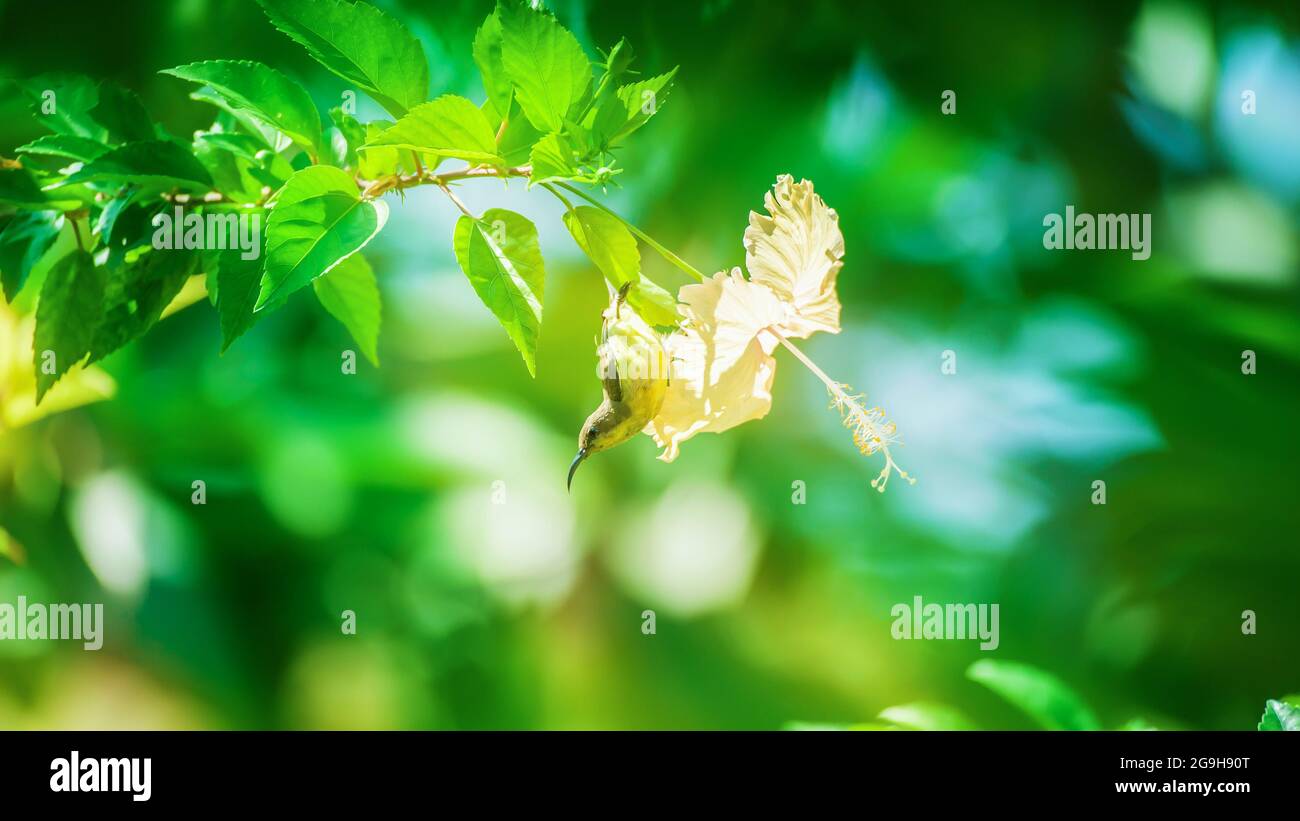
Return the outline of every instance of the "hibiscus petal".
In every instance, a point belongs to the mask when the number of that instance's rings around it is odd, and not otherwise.
[[[791,315],[779,329],[786,337],[805,338],[818,330],[836,334],[840,329],[840,305],[836,292],[836,277],[843,263],[844,239],[838,224],[838,215],[815,193],[811,181],[804,180],[796,184],[790,175],[782,175],[764,198],[769,217],[751,211],[749,227],[745,230],[746,265],[752,282],[765,285],[790,306]]]
[[[776,362],[770,355],[777,339],[763,330],[784,320],[788,312],[771,291],[747,281],[736,268],[730,274],[720,273],[698,285],[684,286],[680,291],[681,311],[687,320],[682,331],[672,334],[664,344],[671,360],[672,376],[662,410],[645,430],[664,450],[659,459],[670,462],[678,455],[680,443],[701,432],[720,432],[750,420],[764,417],[769,411]]]
[[[780,325],[789,319],[788,310],[770,290],[745,279],[739,268],[735,268],[729,274],[720,272],[702,283],[683,286],[679,291],[680,311],[687,320],[686,327],[695,331],[707,344],[711,372],[719,374],[729,369],[746,351],[763,329]]]
[[[766,416],[771,407],[771,391],[777,361],[764,351],[764,345],[757,339],[752,340],[741,357],[727,370],[716,373],[716,381],[706,381],[706,374],[713,372],[706,342],[696,334],[679,334],[669,337],[667,348],[673,358],[673,375],[661,410],[645,430],[664,451],[659,458],[669,463],[678,456],[680,443],[702,432],[721,432],[748,421]]]

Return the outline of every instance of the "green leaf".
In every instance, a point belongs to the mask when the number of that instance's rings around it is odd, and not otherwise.
[[[83,75],[61,73],[40,75],[22,84],[23,91],[31,102],[31,109],[38,122],[56,133],[87,138],[102,143],[107,137],[107,130],[90,115],[99,103],[99,90],[95,81]]]
[[[971,730],[976,729],[975,725],[959,711],[946,705],[922,702],[917,702],[888,708],[879,713],[879,718],[908,729],[928,731]]]
[[[6,301],[12,302],[23,286],[31,270],[53,244],[59,233],[58,212],[24,212],[16,214],[0,233],[0,280]]]
[[[567,140],[559,133],[552,133],[541,139],[533,147],[529,157],[532,171],[528,187],[555,180],[569,180],[578,173],[573,163],[573,152]]]
[[[394,125],[393,121],[383,120],[372,121],[363,125],[339,109],[334,110],[339,112],[335,120],[348,143],[342,158],[344,163],[354,166],[362,179],[373,180],[399,173],[414,173],[416,169],[413,153],[408,150],[391,147],[366,147],[367,143],[379,139],[382,134]],[[424,154],[423,159],[426,168],[436,167],[439,158],[434,154]]]
[[[1031,716],[1045,729],[1076,730],[1096,730],[1100,728],[1100,722],[1078,695],[1054,676],[1028,665],[1007,661],[981,660],[972,664],[965,673],[969,679],[984,685]]]
[[[377,345],[382,313],[380,294],[373,270],[361,254],[354,254],[323,276],[317,278],[312,283],[316,294],[323,307],[344,325],[372,364],[378,367]]]
[[[515,96],[525,115],[536,129],[544,133],[560,131],[571,111],[587,94],[592,78],[591,65],[576,38],[547,13],[509,0],[496,7],[502,31],[502,66],[515,91]]]
[[[232,201],[246,204],[260,202],[269,191],[277,191],[295,171],[283,155],[267,150],[259,138],[249,134],[229,132],[199,132],[193,144],[195,154],[213,178],[215,187]]]
[[[536,351],[542,318],[545,272],[536,229],[528,219],[516,213],[501,209],[488,209],[479,221],[467,216],[460,217],[455,229],[453,243],[457,260],[479,297],[497,318],[520,353],[530,374],[536,376]]]
[[[16,153],[58,157],[86,163],[108,152],[108,147],[96,141],[87,138],[60,134],[46,135],[16,149]]]
[[[260,200],[262,183],[251,174],[253,163],[240,155],[227,149],[215,141],[199,138],[194,141],[195,155],[208,172],[214,181],[214,187],[222,192],[231,201],[239,203],[252,203]]]
[[[590,128],[594,141],[603,148],[615,147],[657,113],[668,97],[677,69],[643,81],[620,87],[615,95],[606,95],[600,102],[590,120]]]
[[[191,190],[211,190],[213,183],[210,174],[194,155],[178,144],[168,141],[157,140],[144,142],[128,143],[99,157],[65,180],[67,184],[94,181],[131,182],[164,188],[179,187]]]
[[[650,324],[663,326],[676,325],[680,319],[677,311],[675,298],[640,273],[640,257],[636,239],[622,222],[602,210],[589,206],[579,206],[564,214],[564,223],[577,243],[615,289],[619,290],[627,283],[631,283],[626,300],[638,314]]]
[[[250,134],[231,132],[210,131],[197,133],[195,140],[195,144],[203,143],[230,153],[242,159],[255,161],[263,151],[265,147],[259,138]],[[288,175],[292,174],[291,167]]]
[[[329,110],[329,115],[343,140],[337,159],[345,166],[355,168],[359,162],[357,149],[366,143],[366,127],[337,105]]]
[[[45,280],[37,307],[34,341],[34,363],[36,374],[38,404],[52,385],[89,353],[95,330],[102,312],[105,293],[104,270],[96,267],[89,253],[79,250],[64,257],[50,270]]]
[[[526,118],[515,103],[512,107],[505,129],[498,144],[498,151],[507,167],[513,167],[529,162],[532,148],[543,136]]]
[[[273,25],[305,48],[311,56],[336,75],[365,91],[395,117],[402,117],[412,108],[427,99],[429,80],[423,47],[403,24],[367,3],[342,0],[258,0]]]
[[[358,152],[358,169],[363,179],[376,179],[401,172],[408,167],[409,158],[406,153],[390,147],[381,148],[377,147]],[[366,140],[362,143],[376,139],[393,125],[388,121],[376,121],[365,124]]]
[[[201,269],[204,275],[204,286],[209,304],[216,308],[219,294],[218,265],[220,256],[223,251],[219,249],[202,249],[201,254]]]
[[[234,108],[224,96],[211,87],[205,86],[196,90],[189,95],[190,99],[211,105],[219,109],[233,123],[244,129],[247,134],[260,140],[263,146],[277,152],[286,148],[293,142],[288,136],[243,110]],[[232,124],[224,122],[220,114],[218,120],[224,130],[233,132]]]
[[[225,98],[232,109],[249,113],[285,134],[295,142],[306,147],[316,156],[320,154],[321,124],[318,112],[307,91],[299,84],[282,73],[260,62],[232,60],[216,60],[188,64],[159,72],[210,87]]]
[[[108,246],[125,245],[121,237],[116,235],[119,222],[130,209],[140,207],[136,200],[139,190],[137,186],[129,185],[122,187],[115,196],[104,203],[95,226],[95,232],[99,235],[102,242]]]
[[[124,251],[150,244],[156,228],[152,223],[156,215],[168,209],[168,204],[142,195],[140,189],[129,185],[119,195],[108,202],[101,212],[97,228],[101,241],[115,251]]]
[[[506,73],[502,59],[502,29],[499,17],[495,11],[485,19],[476,33],[473,43],[473,58],[480,71],[488,103],[493,108],[498,122],[508,116],[513,95],[513,88]]]
[[[501,163],[492,128],[483,112],[469,100],[455,95],[443,95],[435,100],[415,107],[404,117],[369,143],[365,148],[376,147],[405,148],[478,163],[482,162]]]
[[[230,346],[252,326],[262,314],[253,312],[261,285],[261,270],[264,264],[260,256],[249,260],[243,259],[243,253],[237,248],[227,248],[217,255],[216,277],[217,287],[217,313],[221,318],[221,352],[225,353]]]
[[[218,254],[216,276],[217,307],[222,334],[222,354],[226,351],[234,341],[250,328],[259,316],[254,310],[260,290],[263,268],[263,260],[261,256],[245,259],[240,249],[225,249]]]
[[[628,302],[649,324],[663,326],[675,326],[682,320],[678,311],[676,297],[643,275],[630,287],[627,297]]]
[[[565,213],[563,221],[578,245],[617,290],[625,283],[637,280],[640,270],[640,257],[636,239],[622,222],[603,211],[591,206],[579,206]]]
[[[160,318],[164,308],[175,298],[191,275],[198,272],[200,255],[193,250],[152,250],[133,264],[122,264],[108,267],[104,298],[103,315],[96,327],[89,349],[89,364],[98,361],[149,330]]]
[[[1282,701],[1270,699],[1266,701],[1265,710],[1257,728],[1262,731],[1300,731],[1300,709]]]
[[[388,209],[382,201],[362,200],[353,179],[341,170],[326,166],[313,166],[298,172],[285,184],[267,221],[265,269],[255,310],[259,310],[273,301],[277,304],[363,247],[378,233],[387,219]]]
[[[15,295],[11,303],[13,310],[20,315],[34,313],[46,280],[51,270],[69,255],[80,250],[78,236],[87,237],[91,235],[91,227],[87,218],[83,218],[75,220],[65,213],[61,217],[58,235],[53,243],[48,249],[34,264],[29,271],[24,285]]]
[[[27,209],[51,208],[48,197],[32,175],[26,168],[0,168],[0,203],[6,203]]]
[[[89,114],[94,121],[104,126],[107,132],[106,140],[111,145],[152,140],[157,138],[153,124],[142,102],[136,93],[112,81],[105,81],[98,87],[98,102]]]

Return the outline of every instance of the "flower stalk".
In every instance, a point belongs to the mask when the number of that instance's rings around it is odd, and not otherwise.
[[[596,199],[592,197],[582,190],[563,182],[557,182],[556,185],[582,198],[595,207],[620,221],[636,236],[656,251],[668,261],[693,278],[698,282],[702,282],[705,278],[704,274],[646,234],[634,225]]]

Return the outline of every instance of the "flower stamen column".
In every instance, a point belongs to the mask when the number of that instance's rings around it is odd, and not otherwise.
[[[880,407],[864,408],[862,404],[865,395],[851,393],[848,385],[833,380],[807,356],[775,329],[767,327],[768,331],[824,384],[831,396],[831,406],[840,412],[844,426],[851,431],[855,444],[862,453],[869,456],[879,452],[884,455],[886,462],[880,473],[870,484],[883,494],[892,471],[896,473],[911,485],[917,481],[905,471],[893,460],[889,445],[898,443],[894,422],[886,421],[884,412]]]

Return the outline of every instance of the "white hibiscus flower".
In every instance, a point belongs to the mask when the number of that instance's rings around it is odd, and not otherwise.
[[[784,346],[823,382],[863,454],[883,453],[886,463],[873,485],[883,492],[892,471],[910,482],[915,481],[895,463],[888,447],[895,442],[895,428],[878,408],[865,408],[847,386],[832,380],[788,340],[805,338],[818,331],[838,333],[840,308],[835,281],[843,264],[844,242],[836,213],[815,194],[812,183],[782,175],[764,199],[768,216],[752,213],[744,238],[749,279],[738,269],[719,273],[701,283],[683,286],[679,292],[679,310],[684,318],[681,330],[668,337],[665,344],[673,363],[673,378],[662,408],[645,430],[664,449],[659,459],[672,462],[678,455],[681,443],[702,432],[720,432],[768,414],[772,400],[771,389],[776,372],[775,347]]]

